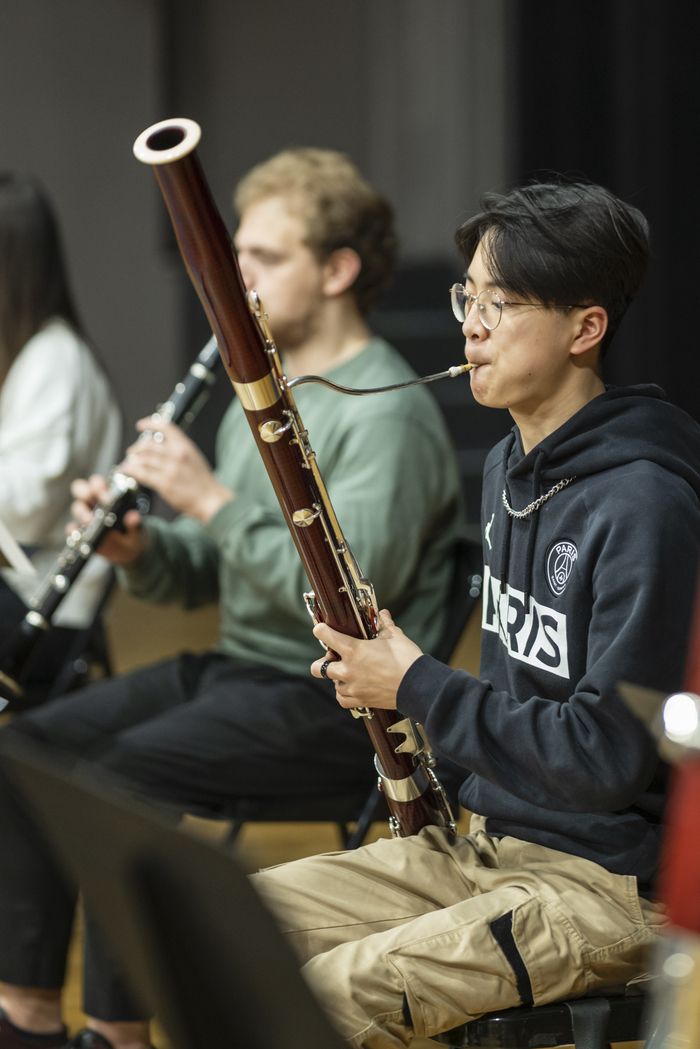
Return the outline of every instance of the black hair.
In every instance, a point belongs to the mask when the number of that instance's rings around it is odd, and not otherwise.
[[[481,200],[482,211],[465,222],[456,232],[455,241],[468,266],[480,242],[493,280],[508,293],[553,307],[575,304],[595,304],[604,307],[608,315],[608,328],[601,345],[601,353],[606,349],[644,278],[649,258],[649,232],[647,220],[639,210],[624,202],[599,184],[560,181],[536,182],[504,194],[488,193]]]
[[[29,176],[11,172],[0,172],[0,385],[24,344],[52,317],[62,317],[78,334],[84,332],[72,298],[57,219],[47,195],[37,180]]]

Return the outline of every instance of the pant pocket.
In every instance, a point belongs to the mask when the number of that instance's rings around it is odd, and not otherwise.
[[[476,919],[462,922],[447,930],[404,944],[388,953],[387,958],[397,971],[402,983],[416,1036],[429,1037],[490,1012],[552,999],[585,990],[585,981],[581,974],[581,950],[577,942],[572,949],[572,932],[552,917],[538,898],[530,897],[507,909],[480,914]]]

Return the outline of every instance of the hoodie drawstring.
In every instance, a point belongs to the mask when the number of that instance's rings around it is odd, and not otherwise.
[[[534,552],[540,513],[536,511],[528,521],[529,531],[526,550],[525,575],[528,599],[528,612],[531,608],[533,584]],[[541,490],[540,478],[546,454],[541,448],[536,456],[533,468],[532,487],[532,494],[533,500],[539,497]]]
[[[534,552],[538,528],[539,514],[535,513],[525,522],[529,530],[526,549],[526,555],[524,568],[525,590],[530,608],[532,600],[534,561]],[[513,518],[507,513],[499,568],[500,582],[500,593],[504,594],[507,588],[509,572]],[[541,476],[546,456],[545,449],[540,449],[536,454],[532,474],[532,496],[534,502],[541,493]],[[510,493],[507,479],[508,461],[516,438],[511,434],[511,439],[504,445],[503,468],[506,499],[510,502]]]
[[[510,515],[506,514],[506,518],[504,534],[501,550],[501,560],[499,568],[500,584],[500,593],[505,594],[508,579],[510,558],[510,552],[512,528],[512,520]],[[509,499],[510,498],[507,479],[508,463],[511,452],[515,443],[515,436],[512,432],[505,444],[503,454],[503,471],[505,490]]]

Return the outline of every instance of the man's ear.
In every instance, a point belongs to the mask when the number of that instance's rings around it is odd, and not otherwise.
[[[576,319],[576,326],[570,352],[576,357],[586,353],[592,349],[599,346],[607,330],[608,324],[608,318],[607,311],[601,306],[594,305],[585,307]]]
[[[342,247],[331,252],[323,266],[323,291],[331,298],[342,294],[350,289],[359,275],[362,265],[359,255],[354,249],[347,247]]]

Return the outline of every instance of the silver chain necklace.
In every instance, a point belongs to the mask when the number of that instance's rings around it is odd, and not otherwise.
[[[509,516],[518,519],[526,519],[542,506],[547,501],[573,481],[575,476],[562,479],[555,484],[552,488],[529,504],[522,510],[518,511],[513,509],[508,502],[505,487],[502,492],[502,502]]]

